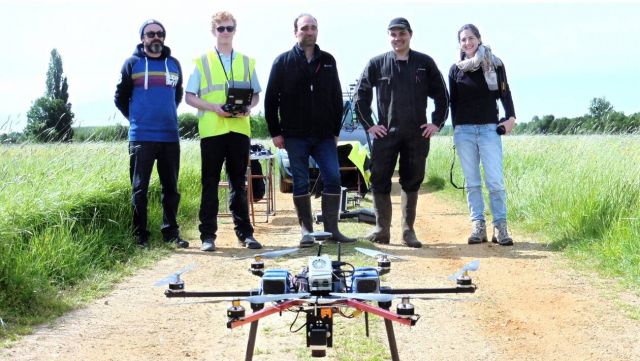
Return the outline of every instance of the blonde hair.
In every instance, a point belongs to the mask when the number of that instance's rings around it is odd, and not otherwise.
[[[226,11],[221,11],[216,13],[212,16],[211,27],[211,31],[214,32],[217,25],[223,22],[229,20],[233,22],[233,25],[235,28],[236,24],[236,20],[234,16],[230,13]]]

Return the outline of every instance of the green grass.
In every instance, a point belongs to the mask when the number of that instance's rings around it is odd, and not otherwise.
[[[538,235],[556,249],[564,251],[571,257],[609,277],[619,277],[627,286],[637,289],[640,284],[640,163],[640,136],[515,136],[503,138],[505,180],[510,224],[521,230]],[[436,137],[432,144],[428,164],[427,184],[434,190],[443,190],[442,194],[465,203],[463,193],[449,185],[449,173],[452,157],[452,137]],[[457,159],[453,177],[460,186],[464,182]]]
[[[135,247],[129,234],[131,218],[127,142],[114,143],[101,143],[0,146],[0,229],[0,316],[6,327],[0,327],[0,338],[10,338],[29,331],[29,326],[46,321],[61,314],[88,299],[104,294],[114,282],[150,260],[159,258],[168,252],[168,247],[162,246],[144,255]],[[184,228],[188,229],[196,217],[200,191],[198,143],[183,142],[180,190],[184,196],[181,202],[179,220]],[[159,185],[155,173],[150,190],[149,229],[156,233],[152,241],[161,245],[158,229],[160,225]]]

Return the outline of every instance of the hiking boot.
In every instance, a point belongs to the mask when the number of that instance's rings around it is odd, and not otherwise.
[[[496,243],[502,246],[513,246],[513,240],[509,234],[506,222],[501,222],[494,225],[492,240],[493,243]]]
[[[176,246],[176,248],[188,248],[189,246],[189,242],[183,239],[179,236],[175,237],[174,237],[164,241],[167,243],[174,243]]]
[[[249,235],[251,236],[248,236],[243,239],[238,239],[240,245],[249,249],[261,249],[262,245],[252,236],[254,235]]]
[[[479,244],[483,242],[487,242],[487,236],[486,225],[484,220],[477,220],[473,221],[471,234],[468,239],[468,244]]]
[[[345,243],[352,243],[356,242],[356,238],[350,238],[342,234],[338,228],[338,224],[340,208],[340,194],[334,194],[322,193],[322,210],[324,231],[332,234],[330,241]]]
[[[390,194],[386,193],[373,193],[373,205],[376,218],[376,225],[370,233],[364,238],[367,240],[375,243],[386,244],[390,244],[390,230],[392,214],[392,207]]]
[[[215,244],[215,240],[213,239],[207,239],[202,241],[202,244],[200,248],[201,251],[210,252],[212,252],[216,250]]]
[[[310,194],[304,194],[306,195],[293,196],[294,205],[300,226],[302,237],[299,243],[300,248],[312,247],[315,243],[314,238],[308,234],[313,233],[313,217],[311,209],[311,205]]]
[[[401,193],[402,225],[403,234],[402,232],[403,241],[408,247],[415,248],[422,248],[422,243],[418,240],[414,230],[414,224],[416,216],[416,209],[418,197],[418,192],[405,192],[404,189]]]

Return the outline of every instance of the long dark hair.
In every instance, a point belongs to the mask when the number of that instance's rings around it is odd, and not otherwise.
[[[478,39],[479,41],[479,45],[482,45],[482,41],[480,33],[478,29],[475,25],[471,24],[465,24],[458,30],[457,35],[457,42],[460,43],[460,35],[464,30],[468,30],[472,32]],[[461,49],[460,54],[460,58],[462,61],[465,57],[465,54]]]

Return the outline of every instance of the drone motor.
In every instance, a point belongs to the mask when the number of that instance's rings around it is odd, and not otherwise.
[[[262,277],[264,274],[264,268],[265,266],[261,256],[257,255],[253,261],[251,263],[249,271],[254,275]]]
[[[399,317],[405,318],[409,318],[415,314],[415,310],[414,306],[410,302],[410,298],[407,296],[403,297],[402,298],[401,303],[398,304],[396,313],[397,313]]]
[[[184,290],[185,285],[183,280],[181,279],[179,274],[175,274],[175,279],[168,284],[168,288],[171,290]]]
[[[386,254],[382,254],[377,258],[378,266],[380,274],[386,274],[390,272],[391,268],[391,262]]]
[[[231,301],[231,305],[227,310],[227,316],[230,321],[240,319],[244,317],[245,315],[245,308],[240,304],[240,300],[239,299],[235,299]]]

